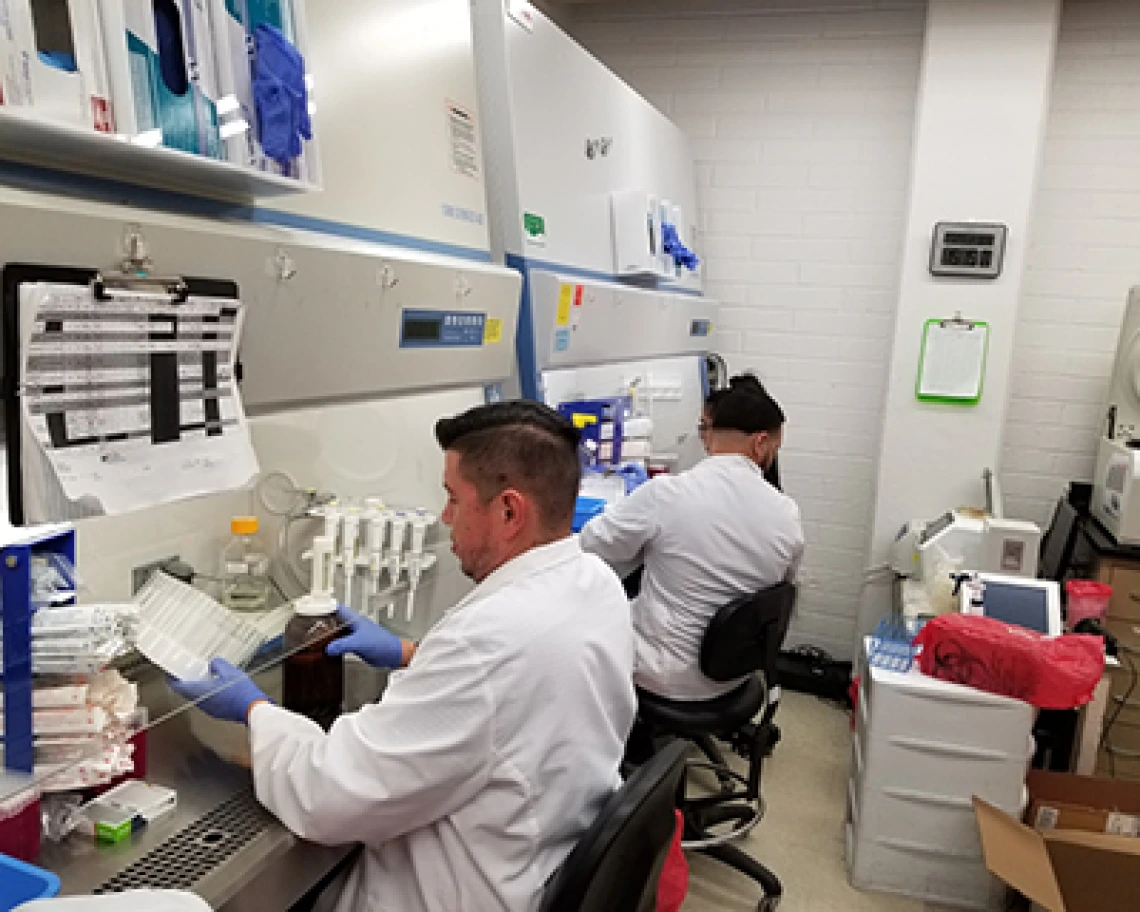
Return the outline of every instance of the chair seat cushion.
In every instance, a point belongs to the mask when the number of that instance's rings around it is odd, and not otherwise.
[[[763,706],[765,699],[765,690],[760,676],[752,676],[737,688],[722,696],[710,700],[692,701],[671,700],[638,688],[639,715],[644,722],[680,735],[693,734],[715,734],[732,732],[751,721]]]

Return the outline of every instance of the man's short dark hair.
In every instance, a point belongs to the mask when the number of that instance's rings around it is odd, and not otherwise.
[[[780,407],[754,375],[743,374],[730,379],[729,388],[712,392],[706,401],[706,407],[711,428],[715,429],[734,430],[749,434],[763,432],[775,432],[785,423],[785,415]]]
[[[474,484],[481,499],[486,503],[510,486],[527,495],[535,502],[541,523],[548,529],[564,525],[572,520],[579,488],[581,468],[578,448],[581,435],[570,421],[548,406],[532,401],[513,401],[475,407],[454,417],[440,419],[435,426],[436,439],[444,450],[456,452],[460,458],[459,469],[464,478]]]

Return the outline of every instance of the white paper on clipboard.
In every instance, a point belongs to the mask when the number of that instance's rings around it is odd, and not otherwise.
[[[980,396],[984,375],[989,328],[986,324],[955,320],[948,320],[930,324],[926,330],[917,395],[924,397],[964,400],[975,400]]]
[[[258,467],[236,381],[236,361],[244,308],[239,300],[196,296],[174,306],[167,296],[136,294],[98,302],[89,287],[40,283],[21,286],[21,344],[20,405],[23,421],[24,491],[33,488],[28,521],[118,514],[184,498],[240,488],[257,475]]]

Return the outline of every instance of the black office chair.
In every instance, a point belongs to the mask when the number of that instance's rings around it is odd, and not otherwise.
[[[548,884],[539,912],[651,912],[655,909],[658,880],[676,829],[676,799],[690,746],[682,741],[673,741],[644,765],[637,768],[605,806]]]
[[[761,793],[762,762],[779,736],[773,721],[777,701],[768,698],[779,691],[774,677],[777,658],[788,628],[797,592],[792,584],[780,583],[753,596],[740,599],[721,609],[711,622],[701,643],[700,666],[704,674],[715,681],[729,681],[748,676],[740,686],[721,697],[705,701],[673,701],[639,689],[639,719],[655,739],[680,737],[694,742],[708,758],[708,762],[691,760],[687,767],[711,769],[721,783],[721,791],[708,796],[681,799],[686,828],[684,846],[719,860],[757,881],[765,892],[758,907],[761,911],[774,909],[783,893],[779,878],[752,857],[728,843],[746,834],[761,821],[765,809]],[[749,760],[748,776],[742,776],[729,767],[715,741],[727,741]],[[753,721],[764,710],[758,723]]]

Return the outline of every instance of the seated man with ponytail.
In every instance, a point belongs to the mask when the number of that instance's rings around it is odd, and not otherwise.
[[[732,601],[786,580],[793,581],[805,546],[798,505],[766,480],[782,441],[784,413],[755,378],[734,378],[731,386],[707,406],[702,437],[709,456],[688,472],[655,477],[586,525],[581,534],[581,546],[616,567],[643,566],[640,591],[631,603],[637,649],[634,681],[639,687],[672,700],[708,700],[732,691],[740,682],[715,682],[700,672],[699,651],[707,626],[719,609]]]

